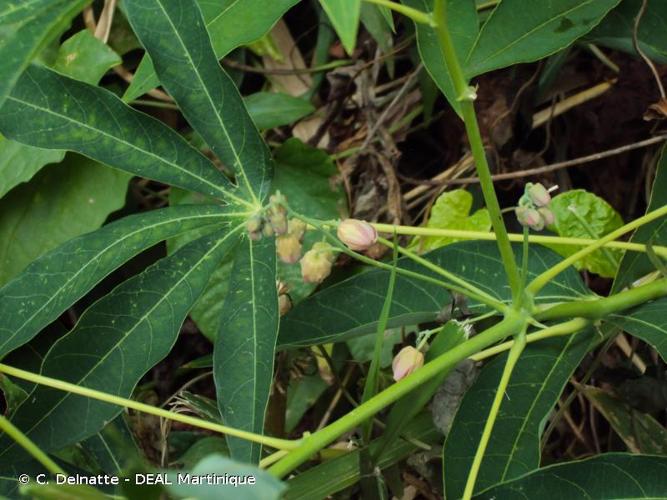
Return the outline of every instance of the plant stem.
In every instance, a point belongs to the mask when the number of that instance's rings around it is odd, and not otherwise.
[[[0,414],[0,429],[10,437],[34,458],[44,466],[46,470],[53,474],[63,474],[66,472],[59,466],[43,451],[31,440],[5,417]]]
[[[363,0],[367,2],[386,7],[399,13],[404,15],[417,23],[424,24],[434,27],[435,23],[432,16],[428,13],[413,8],[391,0]]]
[[[440,275],[452,282],[466,289],[477,296],[485,296],[487,299],[496,300],[487,293],[454,274],[407,249],[402,247],[398,247],[398,251],[415,262]],[[394,246],[391,242],[379,236],[377,241],[386,246]]]
[[[398,253],[399,246],[396,238],[393,244],[394,249],[393,254],[393,262],[387,292],[380,315],[377,328],[373,356],[368,371],[361,402],[363,404],[378,392],[379,382],[378,375],[380,368],[380,361],[384,340],[384,336],[390,314],[395,284]],[[362,436],[364,443],[368,443],[371,436],[373,423],[372,418],[364,422]]]
[[[196,427],[236,437],[268,446],[280,450],[290,450],[298,448],[302,440],[286,440],[260,435],[211,422],[198,418],[176,413],[132,400],[77,385],[19,369],[0,363],[0,372],[4,374],[56,389],[142,412]]]
[[[501,312],[508,308],[505,304],[485,293],[480,295],[458,285],[438,280],[420,273],[397,267],[396,273],[411,278],[431,283],[459,293],[473,299],[494,309]],[[391,265],[375,260],[351,250],[342,243],[325,228],[322,221],[314,220],[290,210],[289,214],[300,219],[318,230],[340,251],[359,261],[378,268],[391,271],[392,267]]]
[[[503,264],[512,293],[513,302],[516,306],[521,292],[519,274],[513,252],[502,217],[501,210],[496,195],[482,140],[472,99],[468,94],[470,89],[460,64],[449,33],[447,22],[446,0],[435,0],[433,16],[437,24],[436,30],[441,50],[460,102],[462,114],[485,201],[497,239],[498,246]]]
[[[492,232],[473,231],[406,226],[377,223],[371,223],[379,233],[391,233],[395,232],[400,235],[448,237],[466,240],[475,240],[496,241],[496,235]],[[546,244],[553,244],[584,247],[596,243],[597,239],[576,238],[538,235],[530,234],[529,243]],[[645,253],[647,252],[647,245],[639,243],[608,241],[602,247]],[[667,246],[652,246],[657,255],[667,258]],[[523,234],[511,233],[507,235],[511,242],[523,242]]]
[[[463,500],[470,500],[473,494],[474,488],[479,471],[499,410],[513,371],[526,345],[526,333],[524,327],[515,337],[514,342],[510,348],[507,360],[488,416],[483,431],[466,483],[463,496]]]
[[[269,472],[278,477],[283,477],[346,432],[352,429],[402,397],[442,371],[451,367],[462,360],[507,337],[525,328],[527,317],[525,313],[510,310],[502,321],[467,341],[455,347],[422,367],[410,375],[379,393],[364,404],[357,407],[336,421],[312,435],[303,438],[303,444],[270,468]]]
[[[607,297],[597,299],[576,301],[559,304],[535,314],[534,318],[540,321],[571,317],[579,317],[591,319],[600,319],[615,312],[628,309],[654,299],[667,296],[667,278],[663,278],[635,288],[629,289]]]
[[[520,284],[520,288],[522,291],[525,287],[527,281],[528,269],[529,245],[529,228],[525,226],[523,229],[522,258],[522,262],[520,278],[521,280]],[[521,294],[519,297],[519,306],[523,306],[523,299],[525,298],[525,294]]]
[[[665,206],[650,212],[612,232],[596,241],[587,247],[580,250],[539,275],[528,285],[527,290],[534,295],[559,274],[578,261],[601,247],[606,243],[612,241],[629,232],[635,229],[662,217],[667,214],[667,204]]]

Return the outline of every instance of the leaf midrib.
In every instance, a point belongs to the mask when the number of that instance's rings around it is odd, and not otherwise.
[[[233,143],[217,107],[215,105],[207,87],[191,56],[189,51],[183,40],[179,31],[176,27],[168,13],[165,9],[162,0],[155,0],[159,6],[172,29],[175,36],[184,52],[189,63],[205,95],[216,118],[231,152],[232,152],[237,168],[233,169],[242,177],[247,190],[256,205],[261,205],[246,175],[244,166],[234,144]],[[204,29],[208,43],[213,53],[213,50],[208,31]],[[206,26],[205,20],[202,25]],[[200,12],[200,17],[203,19]]]
[[[108,349],[106,354],[99,358],[98,362],[93,366],[75,382],[69,382],[74,384],[79,385],[91,375],[109,356],[113,352],[133,333],[135,329],[145,321],[147,317],[151,314],[169,297],[171,293],[187,279],[194,271],[198,269],[199,265],[206,259],[225,242],[244,226],[239,225],[222,238],[214,245],[194,264],[190,268],[152,307],[135,322],[134,326],[124,333],[115,344]],[[29,429],[22,429],[25,434],[27,434],[39,425],[73,394],[68,392],[54,405],[36,422]],[[4,456],[8,450],[12,449],[16,443],[14,442],[0,452],[0,457]],[[57,343],[49,349],[45,357],[46,362],[51,351],[57,344]],[[16,414],[23,405],[22,403],[15,411]],[[28,401],[32,398],[30,394],[24,401]]]
[[[155,229],[162,225],[194,219],[219,218],[225,218],[229,215],[232,216],[236,214],[209,214],[205,215],[199,215],[183,217],[159,222],[155,224],[144,226],[132,232],[125,235],[121,238],[115,241],[112,245],[108,246],[99,252],[92,258],[67,281],[66,284],[59,288],[56,292],[52,294],[48,301],[20,326],[18,330],[0,345],[0,351],[10,341],[22,332],[22,330],[28,324],[55,299],[57,295],[89,267],[92,263],[97,261],[101,256],[120,244],[127,239],[146,230],[150,230]]]
[[[47,108],[41,107],[10,95],[7,99],[34,109],[35,110],[49,114],[99,134],[112,140],[124,146],[146,155],[174,168],[188,176],[202,182],[207,185],[212,187],[217,191],[224,196],[223,200],[228,197],[239,203],[250,207],[250,205],[247,201],[232,194],[231,192],[220,186],[191,172],[177,164],[166,159],[150,151],[141,148],[116,136],[106,132],[101,129],[95,128],[82,121],[75,120],[66,115],[53,111]]]

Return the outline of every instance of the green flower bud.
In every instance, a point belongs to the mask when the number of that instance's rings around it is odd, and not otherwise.
[[[302,247],[300,240],[294,235],[289,233],[278,237],[276,241],[277,249],[277,253],[280,259],[287,264],[293,264],[299,261],[300,257],[301,257]]]
[[[302,278],[307,283],[320,283],[330,274],[335,257],[330,244],[323,242],[318,242],[313,245],[312,249],[305,253],[300,262]]]
[[[424,362],[424,354],[413,346],[405,346],[394,358],[392,364],[393,377],[395,381],[401,380],[423,366]]]
[[[377,240],[378,235],[374,227],[367,222],[355,219],[345,219],[339,223],[337,233],[338,238],[351,249],[357,251],[363,251],[369,249]]]
[[[539,183],[535,184],[531,183],[527,183],[525,188],[525,192],[536,207],[544,207],[548,205],[551,201],[551,197],[547,189],[543,185]]]

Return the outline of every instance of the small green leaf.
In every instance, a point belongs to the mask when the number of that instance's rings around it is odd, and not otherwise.
[[[428,73],[456,112],[461,116],[459,97],[456,93],[452,79],[442,54],[435,28],[416,23],[417,41],[420,56]],[[474,0],[447,0],[447,12],[450,22],[449,27],[453,45],[460,60],[464,59],[472,47],[479,29],[479,22]],[[401,0],[404,4],[425,12],[433,12],[433,0]]]
[[[299,0],[241,0],[197,0],[202,11],[216,57],[222,59],[235,49],[258,39],[268,32],[287,10],[296,4]],[[145,56],[138,68],[131,84],[123,97],[123,101],[130,102],[159,85],[159,81],[150,58]]]
[[[62,44],[53,67],[57,71],[78,80],[92,84],[97,84],[107,71],[118,64],[122,63],[122,59],[107,45],[97,38],[88,30],[84,29],[70,38]]]
[[[205,458],[190,471],[170,472],[169,476],[173,484],[166,487],[167,491],[176,498],[186,498],[202,500],[218,500],[222,498],[233,498],[237,500],[279,500],[287,486],[265,471],[253,466],[237,462],[219,454],[214,454]],[[211,482],[203,481],[203,484],[195,484],[179,483],[177,475],[189,474],[194,478],[204,477],[208,475],[220,476],[224,473],[232,477],[245,478],[254,477],[255,484],[238,484],[224,483],[218,484]]]
[[[623,225],[622,217],[605,200],[584,190],[579,189],[566,192],[554,197],[551,204],[551,209],[555,216],[556,222],[552,228],[559,236],[592,239],[599,238],[617,229]],[[604,277],[615,277],[622,254],[619,250],[600,249],[590,254],[574,265],[579,269],[585,269]],[[565,257],[574,254],[579,248],[563,245],[546,245]]]
[[[650,415],[636,410],[620,399],[599,388],[590,386],[585,386],[578,389],[605,418],[616,432],[626,444],[629,450],[634,453],[667,455],[667,430]]]
[[[268,148],[250,118],[235,84],[222,69],[212,47],[202,14],[194,0],[126,0],[124,4],[131,24],[150,56],[162,84],[179,105],[181,110],[191,125],[203,138],[217,157],[235,173],[237,183],[244,192],[246,199],[257,204],[267,195],[272,174],[272,162]]]
[[[65,152],[57,150],[53,150],[30,147],[23,144],[0,137],[0,198],[16,186],[20,184],[28,181],[43,167],[48,164],[61,162],[65,156]]]
[[[278,190],[285,195],[290,205],[296,212],[307,213],[311,217],[323,219],[331,219],[339,217],[347,212],[345,193],[341,186],[333,183],[333,177],[339,173],[332,160],[325,151],[307,145],[295,138],[291,138],[275,151],[275,156],[277,165],[272,187],[273,191]]]
[[[535,61],[557,52],[592,30],[620,0],[554,0],[547,2],[527,2],[523,0],[502,0],[480,30],[466,58],[463,62],[464,70],[470,77],[515,64]]]
[[[22,73],[39,51],[50,41],[67,28],[71,20],[90,0],[1,0],[0,5],[0,24],[2,28],[2,35],[0,39],[0,73],[3,77],[0,81],[0,105],[1,107]]]
[[[327,14],[345,49],[348,54],[352,54],[355,48],[360,17],[361,9],[361,0],[319,0],[322,7]]]
[[[72,239],[30,264],[23,273],[0,289],[0,359],[9,352],[27,342],[71,305],[83,296],[108,274],[141,251],[165,239],[201,226],[223,224],[225,219],[225,210],[219,205],[174,207],[127,217],[86,235]]]
[[[634,56],[638,56],[633,43],[634,22],[643,0],[624,0],[603,19],[603,21],[585,38],[590,42],[613,49],[622,51]],[[667,63],[667,41],[663,35],[665,25],[667,25],[667,3],[659,1],[647,2],[646,10],[641,20],[638,32],[638,41],[642,51],[657,63],[663,64]]]
[[[42,365],[42,375],[126,398],[130,396],[139,379],[171,350],[188,311],[203,289],[212,271],[223,257],[237,242],[239,229],[232,230],[228,228],[187,245],[174,254],[161,260],[141,273],[120,285],[85,311],[73,330],[58,340],[48,352]],[[123,410],[120,407],[38,385],[12,416],[12,422],[45,451],[57,450],[94,435]],[[21,452],[17,444],[4,435],[0,440],[0,462],[3,466],[14,461]]]
[[[244,100],[251,118],[259,129],[269,129],[285,125],[289,125],[314,112],[315,110],[314,106],[307,100],[291,96],[287,94],[271,92],[258,92],[245,97]]]
[[[548,339],[528,345],[519,360],[514,370],[500,408],[475,486],[475,491],[479,492],[496,484],[517,478],[538,468],[540,464],[540,436],[544,429],[544,421],[554,406],[571,375],[588,351],[594,335],[591,329],[568,337]],[[473,386],[467,391],[457,412],[443,450],[444,481],[447,498],[461,498],[474,455],[478,444],[507,358],[506,354],[494,359],[483,368]]]
[[[220,412],[226,425],[262,434],[273,373],[274,355],[278,330],[278,307],[276,283],[275,238],[264,238],[255,243],[245,235],[236,252],[230,287],[223,306],[221,328],[215,343],[214,354],[214,375]],[[256,464],[260,459],[261,446],[241,439],[227,437],[232,458]]]
[[[664,498],[664,494],[667,489],[667,458],[660,456],[607,453],[588,459],[549,466],[509,482],[501,484],[485,491],[474,497],[475,500],[514,500],[518,497],[527,498],[585,498],[593,500],[620,499],[651,499]]]
[[[0,132],[9,138],[28,145],[52,149],[65,149],[78,152],[105,164],[128,172],[230,201],[236,200],[231,182],[178,134],[157,120],[130,108],[109,91],[74,80],[42,67],[30,66],[0,110]]]
[[[448,191],[439,196],[432,208],[426,228],[463,230],[487,232],[491,229],[491,220],[487,209],[483,208],[470,215],[473,199],[470,193],[462,189]],[[459,240],[449,237],[416,237],[410,246],[415,247],[422,251],[427,251],[444,246]]]
[[[124,206],[129,177],[126,173],[112,169],[86,158],[72,155],[64,162],[44,169],[28,183],[16,188],[0,201],[0,285],[4,284],[17,275],[31,262],[43,254],[70,239],[100,227],[111,212]]]

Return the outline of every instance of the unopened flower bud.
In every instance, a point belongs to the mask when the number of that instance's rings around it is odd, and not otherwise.
[[[259,216],[254,216],[248,220],[246,224],[246,228],[248,232],[250,239],[254,241],[258,241],[261,237],[261,233],[263,222],[262,218]]]
[[[293,236],[295,236],[300,242],[305,234],[306,228],[306,223],[299,219],[292,218],[288,222],[288,233]]]
[[[295,264],[301,257],[302,246],[300,240],[294,235],[289,233],[278,237],[276,241],[277,249],[277,253],[282,262],[289,264]]]
[[[543,185],[539,183],[535,184],[529,182],[526,186],[526,192],[535,206],[540,207],[544,207],[548,205],[551,201],[551,197],[547,189]]]
[[[516,215],[519,222],[522,226],[528,227],[536,231],[541,231],[544,227],[545,222],[542,216],[536,209],[523,206],[518,206],[515,210]]]
[[[541,215],[544,221],[544,225],[547,226],[553,225],[555,222],[555,216],[553,212],[549,208],[545,207],[542,207],[538,209],[539,214]]]
[[[278,211],[278,212],[270,214],[268,218],[269,223],[276,235],[282,235],[286,233],[288,229],[288,223],[287,218],[285,214]]]
[[[423,366],[424,362],[424,354],[413,346],[405,346],[394,358],[392,364],[393,377],[395,381],[401,380]]]
[[[313,245],[312,249],[305,253],[300,262],[302,278],[307,283],[321,283],[330,273],[335,256],[330,245],[324,242],[318,242]]]
[[[279,312],[280,316],[284,316],[286,314],[290,311],[292,307],[292,303],[290,298],[287,294],[283,294],[278,296],[278,300]]]
[[[339,223],[337,234],[339,239],[351,249],[357,251],[361,251],[369,249],[377,240],[377,230],[367,222],[355,219],[345,219]]]
[[[277,192],[269,198],[270,204],[267,215],[267,219],[276,235],[281,235],[286,233],[288,228],[287,215],[287,211],[286,207],[287,201],[285,197],[279,192]]]

